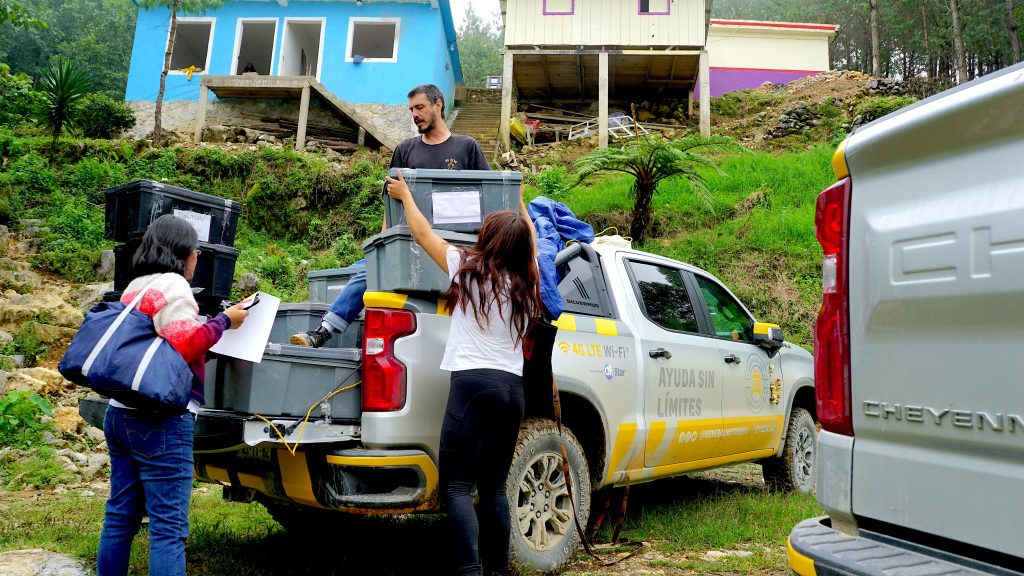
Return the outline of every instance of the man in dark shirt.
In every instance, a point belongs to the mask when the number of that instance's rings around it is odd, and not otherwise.
[[[468,170],[490,170],[489,165],[479,145],[472,137],[454,134],[448,128],[444,119],[445,104],[443,95],[439,88],[431,83],[413,88],[408,94],[408,106],[414,123],[420,135],[402,141],[395,149],[390,163],[393,168]],[[363,266],[344,287],[323,318],[320,326],[307,332],[292,335],[289,342],[294,345],[320,347],[330,340],[332,333],[343,333],[363,308],[363,295],[366,289],[365,275],[365,261],[361,260],[354,266]],[[389,225],[385,220],[382,231]]]

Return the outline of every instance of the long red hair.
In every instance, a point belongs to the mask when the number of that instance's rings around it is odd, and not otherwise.
[[[457,305],[465,315],[469,309],[481,327],[490,321],[487,303],[495,297],[501,305],[508,301],[511,310],[510,331],[517,345],[541,315],[542,307],[539,292],[539,275],[533,253],[533,240],[529,225],[519,214],[507,210],[492,213],[485,218],[476,245],[463,249],[463,258],[446,295],[448,313],[452,313]]]

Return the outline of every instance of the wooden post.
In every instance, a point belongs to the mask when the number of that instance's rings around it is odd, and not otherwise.
[[[499,127],[499,137],[503,152],[511,150],[510,137],[510,120],[512,112],[513,64],[513,55],[511,51],[506,49],[504,54],[503,65],[501,111],[501,115]]]
[[[358,130],[357,141],[357,146],[365,146],[365,142],[366,130],[361,125]]]
[[[710,118],[710,72],[708,51],[702,50],[700,54],[699,63],[700,99],[700,132],[702,136],[707,137],[711,135]]]
[[[296,138],[295,147],[297,151],[304,151],[308,117],[310,94],[310,85],[304,85],[301,94],[299,114]]]
[[[202,142],[203,132],[204,129],[209,88],[205,84],[201,84],[199,107],[198,114],[196,120],[196,127],[194,139],[195,143],[199,143]]]
[[[691,87],[688,94],[688,106],[687,117],[690,118],[693,116],[694,110],[694,98],[695,90]]]
[[[599,146],[602,148],[607,148],[609,139],[608,120],[609,94],[609,76],[608,72],[609,66],[609,56],[607,52],[601,52],[599,55],[599,81],[598,85],[599,91]]]

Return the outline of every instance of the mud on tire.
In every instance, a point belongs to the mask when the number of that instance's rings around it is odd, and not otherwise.
[[[580,544],[561,466],[561,447],[563,440],[569,460],[575,506],[581,525],[586,527],[590,508],[590,481],[586,456],[580,444],[571,432],[563,426],[564,436],[560,437],[555,422],[544,419],[527,419],[522,423],[507,483],[511,520],[511,556],[514,561],[531,569],[543,572],[554,571],[573,557],[576,549]]]
[[[806,409],[797,407],[792,410],[789,426],[787,430],[782,456],[766,459],[761,462],[764,480],[770,490],[780,492],[797,492],[812,493],[816,485],[817,431],[814,420]]]

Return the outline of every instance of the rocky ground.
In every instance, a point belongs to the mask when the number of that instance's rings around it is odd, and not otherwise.
[[[12,371],[0,370],[0,397],[19,390],[36,392],[47,400],[54,409],[52,417],[57,433],[46,433],[45,442],[55,448],[62,466],[74,477],[74,483],[57,489],[80,489],[98,481],[105,482],[109,463],[102,431],[87,424],[78,414],[78,400],[86,391],[65,380],[56,370],[56,365],[83,320],[85,311],[100,300],[105,292],[113,289],[113,283],[108,281],[85,285],[75,285],[34,271],[28,259],[39,250],[41,229],[38,221],[22,220],[13,231],[0,225],[0,247],[6,248],[6,254],[0,260],[0,348],[12,342],[18,333],[30,328],[39,344],[46,347],[36,366],[25,366],[28,360],[22,355],[7,355]],[[18,447],[0,447],[0,461],[14,461],[27,457]],[[113,259],[110,253],[98,273],[100,278],[113,278]],[[16,483],[17,478],[6,478],[4,483]]]

